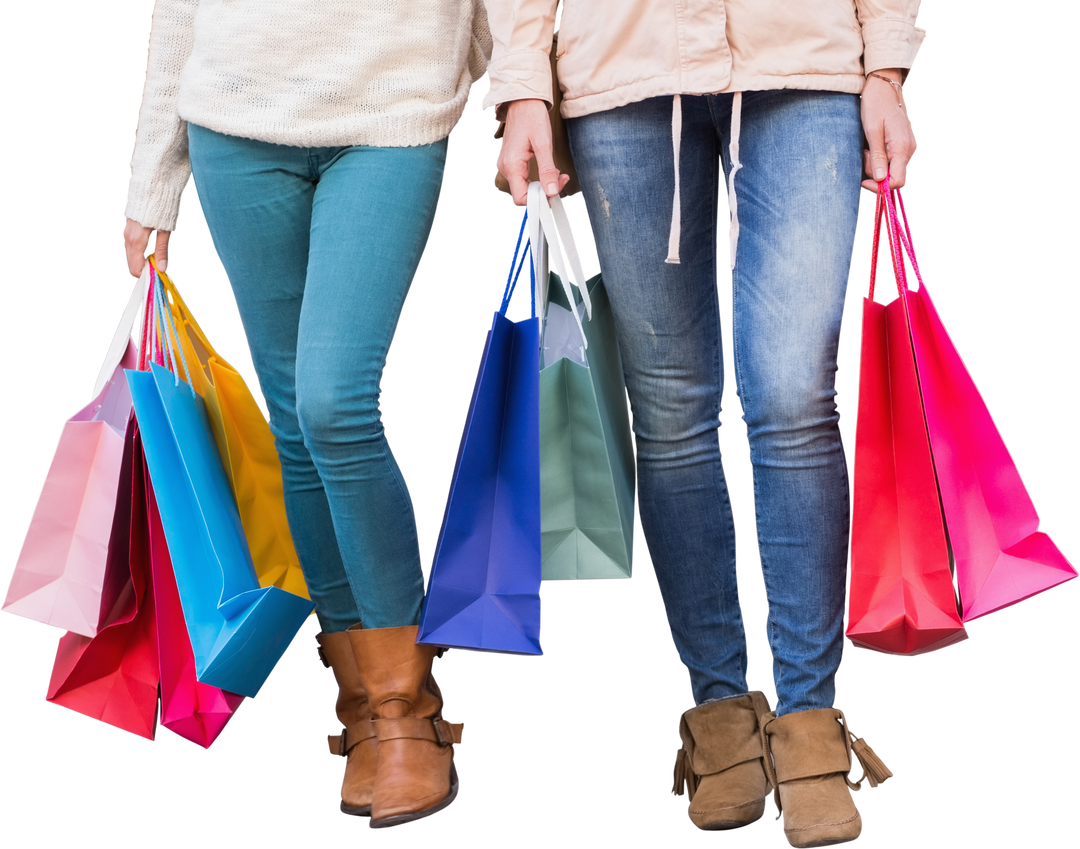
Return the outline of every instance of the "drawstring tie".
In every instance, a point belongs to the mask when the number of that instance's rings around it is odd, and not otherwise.
[[[674,192],[673,207],[669,237],[669,246],[668,255],[664,262],[670,264],[680,264],[679,247],[681,232],[680,170],[681,129],[682,123],[681,97],[679,93],[673,96],[672,119],[672,135],[674,158]]]
[[[675,94],[673,98],[671,127],[674,159],[674,194],[669,239],[668,255],[664,262],[669,264],[680,264],[679,252],[681,235],[680,161],[682,118],[681,95]],[[739,141],[741,126],[742,92],[736,92],[733,98],[731,120],[731,136],[729,146],[731,168],[728,178],[728,195],[731,218],[730,233],[730,247],[731,269],[735,267],[739,228],[735,182],[735,174],[743,166],[739,160]]]
[[[733,100],[731,118],[729,153],[731,164],[728,180],[728,198],[731,217],[730,228],[730,257],[731,269],[735,269],[739,230],[739,225],[735,184],[735,174],[743,166],[739,160],[739,143],[741,127],[742,92],[735,92]]]

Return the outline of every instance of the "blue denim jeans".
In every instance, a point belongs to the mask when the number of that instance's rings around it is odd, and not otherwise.
[[[832,706],[835,674],[841,659],[849,512],[848,479],[833,395],[838,342],[859,201],[862,144],[858,96],[785,90],[743,93],[740,169],[735,178],[740,230],[733,279],[733,329],[735,376],[750,442],[759,548],[769,603],[768,628],[780,714]],[[681,264],[666,264],[674,187],[671,97],[655,98],[569,121],[571,144],[617,326],[636,439],[642,523],[679,655],[689,670],[695,703],[746,693],[746,645],[736,583],[734,524],[717,439],[724,378],[717,296],[717,215],[721,169],[728,174],[732,95],[682,97],[681,190]]]
[[[384,435],[379,408],[380,379],[399,315],[430,231],[443,176],[447,141],[411,148],[338,147],[306,148],[283,146],[220,134],[189,124],[190,159],[201,204],[218,253],[232,285],[270,417],[282,468],[286,509],[293,538],[323,631],[340,631],[360,621],[372,629],[417,624],[424,588],[414,518],[409,492]]]

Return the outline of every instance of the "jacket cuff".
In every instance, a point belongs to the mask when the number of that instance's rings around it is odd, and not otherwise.
[[[862,31],[864,46],[863,60],[865,73],[890,68],[911,69],[926,32],[905,21],[885,19],[873,21],[863,26]]]
[[[530,50],[507,54],[490,63],[487,69],[491,84],[483,103],[484,108],[491,106],[497,107],[496,117],[500,120],[505,112],[504,104],[521,99],[539,99],[545,101],[550,109],[553,102],[551,62],[548,52]]]

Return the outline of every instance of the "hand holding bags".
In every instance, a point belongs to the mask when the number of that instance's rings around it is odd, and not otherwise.
[[[873,303],[872,296],[864,303],[864,332],[855,469],[855,497],[852,543],[852,579],[848,636],[857,644],[889,652],[914,653],[947,645],[965,636],[948,569],[952,551],[965,621],[1006,606],[1076,576],[1075,571],[1046,535],[1038,532],[1038,516],[985,406],[942,325],[919,273],[906,227],[902,227],[887,182],[879,195],[874,250],[875,268],[881,219],[885,216],[900,297],[886,308]],[[908,289],[903,260],[906,249],[921,285],[915,293]]]

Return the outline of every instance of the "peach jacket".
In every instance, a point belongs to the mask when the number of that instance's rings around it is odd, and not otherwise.
[[[654,96],[768,90],[783,88],[861,93],[866,72],[887,68],[910,69],[925,33],[914,25],[921,0],[564,0],[558,43],[558,80],[563,94],[562,115],[569,118],[603,111]],[[550,49],[558,0],[485,0],[494,46],[488,70],[491,82],[485,105],[500,105],[516,99],[539,98],[551,103]]]

